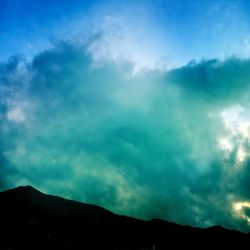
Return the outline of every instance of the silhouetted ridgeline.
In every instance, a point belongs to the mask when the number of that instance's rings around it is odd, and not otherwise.
[[[148,222],[124,216],[120,216],[98,206],[90,205],[68,200],[58,197],[44,194],[30,186],[26,186],[0,192],[0,219],[1,223],[0,246],[0,250],[31,249],[96,249],[100,250],[105,249],[111,250],[140,249],[175,249],[182,246],[186,248],[190,247],[200,249],[204,248],[204,244],[207,246],[215,247],[221,244],[239,244],[243,246],[250,243],[250,235],[231,230],[227,230],[221,227],[214,227],[206,229],[201,229],[183,226],[157,219]]]

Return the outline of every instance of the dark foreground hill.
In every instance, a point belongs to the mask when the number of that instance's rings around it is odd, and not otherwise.
[[[30,186],[26,186],[0,192],[0,223],[1,228],[0,239],[0,249],[8,250],[23,249],[104,249],[112,250],[138,249],[179,249],[180,247],[186,249],[193,248],[202,249],[206,246],[215,247],[221,244],[225,245],[232,244],[239,244],[243,246],[250,243],[250,235],[231,230],[228,230],[221,227],[214,227],[206,229],[201,229],[183,226],[157,219],[149,221],[144,221],[129,217],[116,215],[105,209],[97,206],[85,204],[68,200],[58,197],[44,194]]]

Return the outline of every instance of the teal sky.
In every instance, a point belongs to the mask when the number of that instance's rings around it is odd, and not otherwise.
[[[249,232],[250,184],[250,108],[249,103],[250,91],[250,6],[249,1],[215,1],[211,0],[195,1],[145,1],[32,1],[18,0],[14,1],[0,0],[0,109],[0,190],[20,185],[32,185],[44,192],[103,206],[117,213],[148,219],[157,217],[178,223],[202,227],[217,225]]]

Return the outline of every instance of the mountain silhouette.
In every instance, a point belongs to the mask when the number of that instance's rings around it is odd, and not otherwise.
[[[164,249],[191,248],[202,249],[204,246],[215,247],[219,244],[227,245],[229,243],[246,244],[250,244],[250,235],[233,230],[225,229],[219,226],[203,229],[179,225],[158,219],[154,219],[150,221],[145,221],[125,216],[117,215],[99,206],[91,205],[69,200],[55,196],[43,194],[43,193],[30,186],[24,186],[11,189],[6,191],[0,192],[0,221],[2,229],[0,235],[0,250],[33,249],[84,249],[133,250],[153,250]]]

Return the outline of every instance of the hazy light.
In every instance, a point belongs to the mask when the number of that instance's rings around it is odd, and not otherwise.
[[[222,150],[231,152],[233,150],[233,146],[232,142],[230,142],[229,138],[221,138],[219,139],[218,140],[219,148],[223,149]]]

